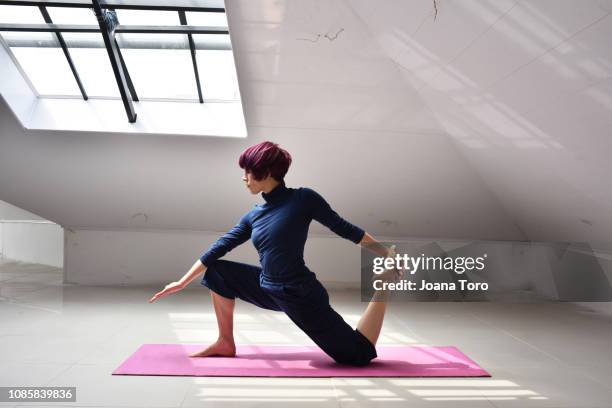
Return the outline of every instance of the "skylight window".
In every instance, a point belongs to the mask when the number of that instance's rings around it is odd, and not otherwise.
[[[52,19],[53,23],[58,24],[79,24],[98,25],[97,20],[94,14],[90,9],[84,8],[53,7],[48,7],[47,9]],[[35,9],[34,12],[40,14],[39,10]],[[22,21],[18,20],[14,20],[17,21]]]
[[[11,47],[11,50],[31,83],[40,95],[49,95],[70,96],[81,97],[79,89],[61,48],[37,47]]]
[[[36,7],[27,6],[0,5],[0,23],[12,23],[19,22],[24,24],[28,24],[33,23],[33,24],[44,23],[44,19],[39,11]]]
[[[239,99],[238,81],[237,80],[233,57],[231,51],[217,50],[205,50],[197,52],[197,59],[200,69],[201,75],[204,80],[202,85],[204,93],[212,99],[229,100]]]
[[[120,95],[108,56],[102,38],[100,34],[72,33],[70,37],[66,38],[67,44],[83,44],[83,47],[70,47],[70,52],[78,73],[85,89],[90,98],[103,97],[111,97],[119,99]],[[96,47],[87,46],[89,43],[96,44]]]
[[[160,49],[156,50],[144,49],[123,49],[123,56],[130,71],[134,85],[140,98],[148,98],[189,99],[198,100],[198,95],[195,77],[189,50],[173,49]],[[171,36],[179,36],[174,34],[167,34]]]
[[[130,7],[130,1],[105,3],[72,0],[62,5],[60,1],[47,2],[39,1],[23,1],[23,5],[0,5],[0,41],[9,51],[24,76],[40,98],[84,99],[95,98],[117,99],[119,103],[123,102],[129,121],[134,122],[137,116],[131,101],[173,101],[197,103],[239,101],[240,95],[224,8],[198,7],[173,7],[171,2],[166,6],[143,6],[141,2]],[[102,16],[106,13],[116,13],[118,25],[99,23],[95,15]]]

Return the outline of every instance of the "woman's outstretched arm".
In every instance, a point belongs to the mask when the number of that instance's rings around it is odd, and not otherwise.
[[[390,249],[386,247],[381,244],[376,240],[366,231],[362,239],[359,243],[360,246],[371,251],[372,252],[380,256],[385,257],[389,256],[390,252]]]
[[[151,303],[162,297],[179,291],[183,289],[193,280],[201,273],[206,271],[207,267],[198,259],[190,269],[179,281],[172,282],[167,285],[159,292],[154,295],[148,302]]]
[[[200,259],[197,259],[194,264],[191,268],[178,282],[182,287],[186,287],[191,281],[198,277],[201,273],[206,271],[207,267],[202,263]]]
[[[330,229],[338,235],[360,245],[365,248],[380,256],[386,257],[392,254],[391,249],[384,246],[377,241],[368,233],[364,230],[341,217],[319,193],[312,189],[303,186],[302,191],[308,210],[313,218]]]
[[[237,246],[243,243],[251,237],[251,227],[249,219],[249,213],[246,213],[235,226],[216,241],[209,248],[193,265],[187,273],[179,280],[168,284],[159,292],[154,295],[149,301],[150,304],[161,297],[174,293],[183,289],[194,279],[203,272],[205,272],[209,264],[227,253]]]

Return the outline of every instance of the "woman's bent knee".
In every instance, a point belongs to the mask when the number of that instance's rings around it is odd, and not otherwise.
[[[343,358],[345,357],[338,358],[334,358],[335,361],[341,364],[343,364],[360,367],[366,366],[370,363],[372,359],[367,357],[357,356],[358,357],[348,358]]]
[[[219,301],[223,302],[228,301],[232,302],[236,299],[235,295],[227,293],[228,292],[219,292],[218,289],[210,289],[210,286],[209,288],[211,292],[211,296],[216,296]]]
[[[224,263],[229,261],[216,260],[210,264],[204,273],[200,283],[208,288],[212,291],[221,296],[228,299],[234,299],[237,297],[237,293],[229,282],[225,279],[223,270],[226,265]]]
[[[337,352],[330,356],[337,362],[343,364],[360,367],[367,366],[377,355],[375,348],[364,347],[358,348],[354,348],[352,352],[346,350],[343,352]]]

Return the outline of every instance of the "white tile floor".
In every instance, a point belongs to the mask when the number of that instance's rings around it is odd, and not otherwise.
[[[61,284],[62,269],[4,261],[0,263],[0,386],[77,386],[77,402],[70,404],[0,403],[4,406],[166,407],[235,406],[294,407],[308,405],[338,407],[570,407],[575,408],[612,407],[612,317],[572,303],[528,304],[474,303],[390,303],[380,344],[412,344],[455,345],[490,372],[493,378],[453,379],[393,378],[256,378],[129,376],[112,376],[111,372],[142,343],[178,342],[207,344],[216,337],[216,324],[207,289],[195,282],[186,290],[149,305],[148,300],[159,288],[81,287]],[[238,343],[283,344],[314,344],[281,313],[265,311],[239,301],[236,308],[236,339]],[[330,291],[332,305],[354,326],[364,308],[357,293]]]

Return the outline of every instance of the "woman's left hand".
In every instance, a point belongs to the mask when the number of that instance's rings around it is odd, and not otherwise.
[[[183,289],[184,288],[182,284],[178,282],[172,282],[165,286],[163,290],[155,294],[149,301],[149,303],[151,303],[155,301],[159,298],[174,293]]]

